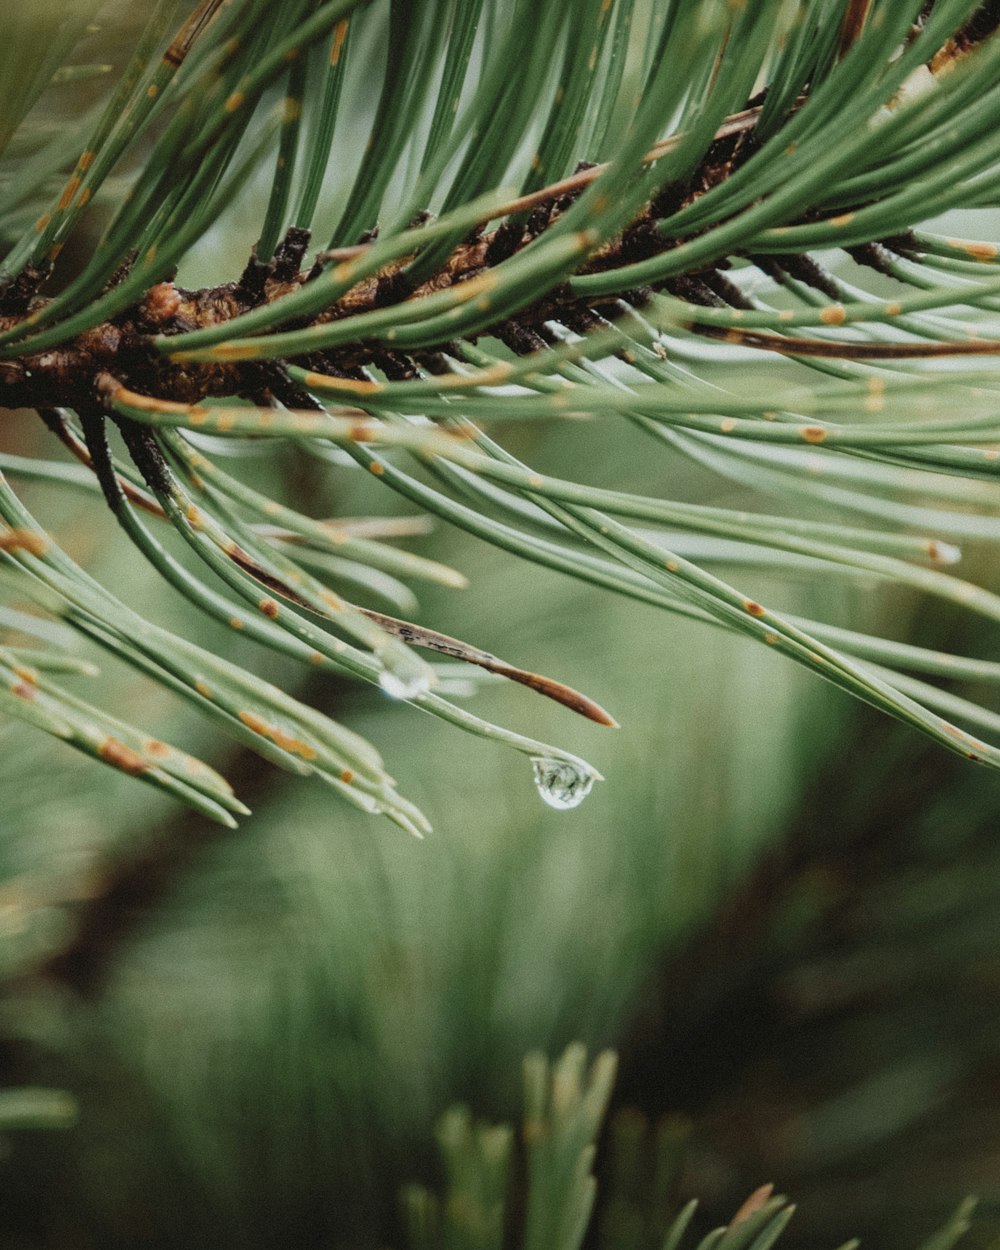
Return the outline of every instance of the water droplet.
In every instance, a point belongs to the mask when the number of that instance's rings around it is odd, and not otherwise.
[[[409,700],[427,692],[431,686],[428,678],[419,672],[415,674],[404,677],[388,669],[384,669],[379,675],[378,681],[382,689],[393,698],[401,700]]]
[[[536,786],[541,797],[546,804],[557,810],[567,810],[577,807],[590,794],[596,775],[584,767],[571,761],[547,757],[533,757],[531,762]]]
[[[938,540],[932,540],[929,545],[929,553],[932,559],[936,564],[951,565],[958,563],[962,557],[962,549],[956,545]]]

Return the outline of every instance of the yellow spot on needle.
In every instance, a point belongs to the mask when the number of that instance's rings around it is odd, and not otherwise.
[[[834,304],[823,309],[820,314],[820,321],[826,325],[842,325],[846,320],[846,311],[842,305],[838,304]]]

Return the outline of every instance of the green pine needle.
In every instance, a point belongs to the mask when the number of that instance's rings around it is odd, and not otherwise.
[[[524,0],[201,1],[180,21],[173,0],[158,3],[75,151],[50,119],[67,91],[99,92],[100,51],[73,59],[94,7],[81,1],[17,17],[4,47],[0,92],[0,237],[13,240],[0,269],[0,372],[10,404],[36,408],[69,450],[90,468],[137,551],[206,615],[284,656],[381,690],[530,757],[546,802],[575,806],[600,774],[578,756],[482,719],[445,696],[421,647],[510,676],[607,725],[615,721],[583,695],[424,626],[380,615],[378,605],[416,612],[410,579],[462,585],[467,576],[374,539],[346,536],[221,466],[208,436],[339,447],[379,482],[437,516],[538,564],[759,641],[972,760],[1000,767],[996,713],[913,676],[996,676],[986,660],[944,657],[834,623],[799,621],[752,592],[759,569],[905,587],[1000,621],[998,596],[954,575],[955,537],[995,537],[1000,251],[994,240],[954,239],[935,222],[945,212],[995,208],[1000,187],[1000,47],[991,10],[966,0],[840,5],[804,0],[735,5],[719,0],[593,0],[537,6]],[[60,552],[6,477],[0,478],[0,570],[13,611],[30,602],[193,703],[263,755],[420,834],[429,828],[366,743],[248,672],[150,624]],[[570,422],[583,444],[591,421],[611,421],[651,455],[686,459],[779,502],[731,509],[623,491],[537,472],[503,444],[510,421]],[[141,732],[111,722],[47,679],[20,696],[14,658],[3,672],[2,708],[228,822],[242,806],[193,762],[183,774],[145,758]],[[194,291],[174,284],[174,268],[236,230],[234,204],[251,211],[253,236],[228,245],[250,258],[229,284]],[[12,479],[83,484],[79,469],[4,452],[0,467]],[[75,276],[62,278],[58,255],[98,221],[104,231]],[[136,509],[166,520],[187,544],[195,564],[178,559]],[[120,428],[131,460],[116,457],[103,439],[107,422]],[[35,221],[17,237],[24,212],[49,193]]]

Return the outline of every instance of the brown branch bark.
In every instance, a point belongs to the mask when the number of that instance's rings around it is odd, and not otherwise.
[[[225,324],[261,305],[275,305],[318,273],[299,269],[309,236],[293,229],[270,266],[252,260],[238,281],[192,291],[166,281],[155,284],[133,307],[56,347],[0,362],[0,402],[4,407],[73,408],[100,400],[95,379],[108,372],[141,394],[190,404],[209,397],[244,396],[262,403],[281,398],[275,365],[266,362],[180,363],[161,356],[151,339]],[[346,318],[406,299],[415,300],[474,278],[525,247],[543,232],[604,169],[592,166],[539,192],[511,202],[504,211],[517,214],[531,209],[523,228],[504,223],[491,232],[473,236],[455,250],[436,275],[411,291],[403,272],[412,258],[406,257],[359,283],[309,323],[318,324]],[[755,106],[726,120],[696,177],[685,187],[669,189],[645,209],[620,237],[593,253],[582,271],[595,272],[627,265],[667,250],[676,244],[657,231],[657,218],[691,200],[726,178],[753,148],[752,130],[760,111]],[[576,326],[590,314],[590,307],[562,285],[501,326],[490,327],[516,351],[527,352],[543,345],[535,330],[552,318]],[[313,368],[350,375],[368,363],[386,367],[388,354],[362,344],[304,359]],[[28,314],[44,310],[47,300],[26,300],[24,282],[0,297],[0,333],[15,329]],[[323,261],[336,261],[362,253],[364,247],[323,254]],[[648,155],[654,161],[677,142],[669,138]],[[421,353],[430,361],[435,353]]]

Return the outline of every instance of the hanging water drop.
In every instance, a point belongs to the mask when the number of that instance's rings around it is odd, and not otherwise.
[[[596,773],[581,765],[568,760],[545,757],[532,757],[532,762],[535,784],[542,799],[549,806],[557,810],[569,810],[581,804],[591,791]]]
[[[430,688],[430,679],[419,672],[411,676],[403,677],[385,668],[379,675],[379,684],[384,691],[393,698],[401,700],[409,700],[427,692]]]

